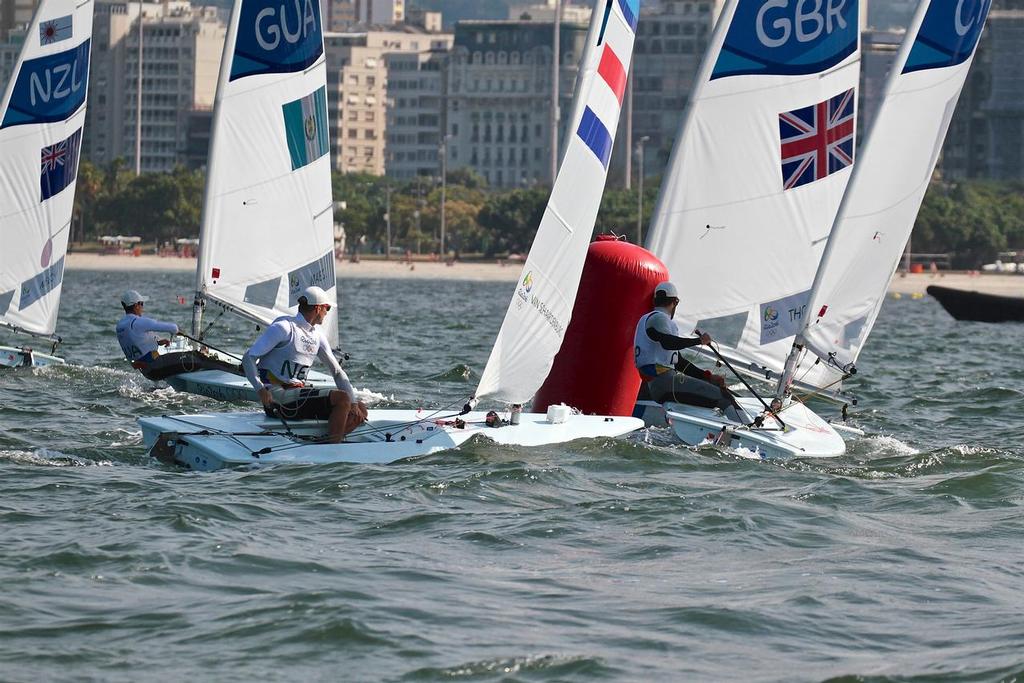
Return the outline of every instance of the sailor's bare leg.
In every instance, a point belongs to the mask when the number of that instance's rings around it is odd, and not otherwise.
[[[331,391],[330,398],[332,408],[328,421],[329,443],[341,443],[348,432],[357,425],[354,424],[349,428],[349,416],[352,406],[352,402],[350,397],[347,392],[341,391]]]

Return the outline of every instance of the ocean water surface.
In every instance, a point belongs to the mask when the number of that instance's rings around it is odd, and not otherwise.
[[[152,296],[148,314],[186,324],[190,315],[189,274],[67,272],[59,327],[68,366],[3,373],[0,383],[0,680],[664,681],[1024,681],[1024,363],[1024,326],[953,322],[932,299],[887,301],[852,388],[861,399],[850,420],[867,432],[839,459],[758,463],[720,450],[681,448],[664,431],[537,449],[502,448],[482,441],[449,453],[387,466],[293,466],[199,474],[161,465],[147,457],[135,419],[143,415],[238,409],[151,384],[125,365],[113,334],[120,291],[132,286]],[[355,385],[378,393],[381,407],[437,407],[461,400],[473,390],[512,291],[507,283],[342,280],[341,334]],[[210,335],[227,349],[239,349],[254,336],[250,326],[225,314]]]

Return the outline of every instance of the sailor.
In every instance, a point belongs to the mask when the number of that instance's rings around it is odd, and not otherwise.
[[[702,332],[699,337],[687,338],[680,336],[678,326],[673,318],[680,299],[675,284],[663,281],[655,289],[653,311],[644,315],[638,322],[635,334],[635,365],[643,382],[642,393],[645,389],[651,398],[659,403],[670,401],[704,407],[721,409],[733,421],[745,421],[725,383],[724,377],[701,369],[681,356],[680,351],[700,345],[709,346],[712,340],[708,334]]]
[[[322,324],[331,307],[330,299],[321,287],[311,286],[303,290],[298,297],[298,315],[277,318],[243,356],[242,365],[248,379],[257,392],[267,414],[273,416],[275,409],[285,418],[327,419],[330,443],[341,443],[347,433],[367,420],[366,406],[357,400],[351,383],[331,351],[329,341],[318,325]],[[337,390],[306,388],[305,381],[310,367],[317,357],[332,370]]]
[[[126,358],[137,369],[142,370],[144,374],[149,365],[159,357],[158,347],[169,345],[170,339],[160,339],[159,332],[172,336],[178,334],[179,330],[176,324],[143,316],[144,303],[149,299],[135,290],[126,290],[120,298],[126,315],[115,325],[117,338]]]

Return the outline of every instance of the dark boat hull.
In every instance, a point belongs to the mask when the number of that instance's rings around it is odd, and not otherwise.
[[[988,322],[1005,322],[1024,321],[1024,297],[1003,296],[955,289],[932,285],[927,288],[927,293],[937,299],[944,309],[957,320]]]

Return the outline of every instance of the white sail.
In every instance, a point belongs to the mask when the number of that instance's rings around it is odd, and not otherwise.
[[[249,318],[265,323],[296,310],[298,292],[309,285],[321,286],[336,302],[336,285],[333,248],[333,221],[326,99],[326,72],[319,0],[238,0],[234,5],[226,40],[218,85],[204,201],[197,272],[197,295],[223,304]],[[337,346],[337,311],[335,305],[322,326],[333,346]]]
[[[600,0],[595,6],[577,84],[577,104],[569,129],[571,134],[549,201],[475,395],[478,399],[487,396],[511,403],[525,403],[535,394],[547,376],[568,326],[605,184],[639,17],[639,0]]]
[[[922,1],[890,73],[885,95],[855,170],[827,246],[813,290],[804,341],[813,353],[842,367],[854,364],[868,337],[909,236],[930,180],[970,67],[992,0]]]
[[[41,336],[52,335],[55,329],[73,209],[75,189],[86,108],[93,8],[93,0],[42,0],[30,25],[21,52],[0,106],[0,292],[0,324]]]
[[[718,341],[724,353],[748,368],[781,372],[795,334],[799,331],[817,266],[854,163],[856,107],[860,62],[859,1],[849,0],[810,3],[781,0],[731,0],[723,10],[693,88],[690,105],[675,144],[652,221],[648,246],[668,267],[682,297],[676,315],[682,329],[706,332]],[[831,374],[820,364],[802,369],[801,380],[819,387],[833,381]]]

